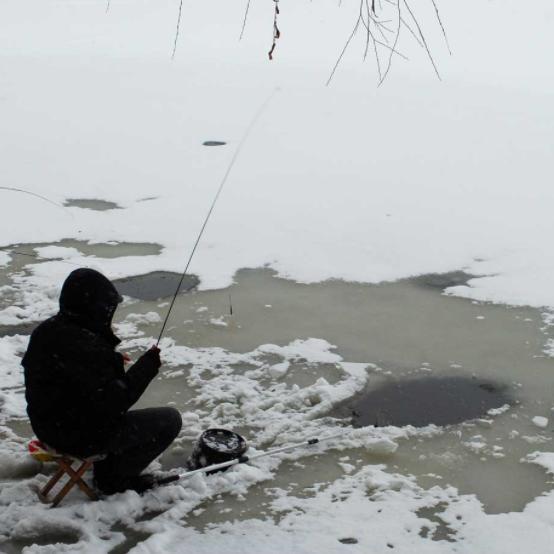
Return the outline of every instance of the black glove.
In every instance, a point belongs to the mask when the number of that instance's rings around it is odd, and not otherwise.
[[[143,367],[147,368],[154,373],[158,371],[162,364],[160,357],[160,350],[157,346],[153,346],[141,356],[137,362]]]

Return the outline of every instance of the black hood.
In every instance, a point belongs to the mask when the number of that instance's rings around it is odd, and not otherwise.
[[[72,272],[64,282],[60,296],[60,313],[74,320],[80,325],[94,332],[99,333],[113,341],[119,342],[111,330],[112,319],[115,311],[122,298],[114,286],[104,275],[92,269],[81,268]]]

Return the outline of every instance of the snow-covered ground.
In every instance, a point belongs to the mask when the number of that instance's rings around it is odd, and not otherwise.
[[[414,0],[443,80],[438,81],[424,53],[405,32],[398,49],[411,59],[397,58],[385,83],[378,88],[374,62],[363,62],[364,40],[360,34],[352,43],[328,88],[324,85],[355,23],[359,4],[352,0],[280,0],[280,37],[272,63],[266,57],[271,44],[274,3],[270,0],[252,0],[244,38],[238,41],[246,3],[226,0],[185,0],[177,56],[171,60],[178,0],[111,0],[108,12],[104,0],[3,0],[0,4],[0,186],[29,190],[59,204],[73,197],[114,201],[121,209],[102,211],[57,206],[30,195],[1,190],[0,244],[53,243],[64,238],[95,242],[155,243],[164,247],[159,255],[86,258],[75,248],[39,249],[39,254],[97,267],[113,278],[159,269],[180,271],[221,179],[253,115],[269,97],[270,101],[239,156],[191,267],[205,289],[227,286],[239,268],[269,266],[291,279],[308,283],[334,279],[373,283],[461,269],[478,277],[447,292],[475,300],[554,309],[554,262],[549,253],[553,231],[552,146],[554,75],[551,60],[553,6],[544,0],[529,5],[513,0],[438,1],[454,55],[448,55],[430,1]],[[149,512],[162,512],[139,528],[152,536],[135,548],[137,552],[177,552],[186,547],[199,552],[237,551],[360,552],[548,552],[554,533],[554,497],[551,492],[535,499],[522,512],[487,515],[476,498],[447,487],[424,489],[408,476],[389,472],[384,465],[370,465],[346,475],[306,499],[277,490],[273,508],[284,517],[225,524],[202,533],[182,524],[182,518],[207,498],[227,492],[239,495],[257,482],[273,478],[278,460],[165,489],[141,499],[129,493],[95,505],[73,502],[53,513],[37,505],[32,489],[44,476],[21,479],[34,471],[28,461],[21,461],[22,438],[10,426],[1,427],[0,477],[17,479],[0,483],[0,537],[55,544],[55,537],[77,536],[75,546],[32,546],[30,552],[105,551],[122,541],[122,532],[110,527],[114,520],[130,528]],[[37,321],[54,312],[59,285],[73,266],[54,261],[36,265],[4,282],[0,326]],[[294,410],[275,405],[276,422],[294,412],[296,429],[324,431],[300,396],[313,394],[328,401],[359,391],[368,375],[345,363],[343,380],[300,390]],[[206,395],[220,393],[233,382],[223,378],[233,363],[256,364],[259,349],[243,355],[217,350],[198,352],[167,344],[167,362],[205,365],[223,371],[218,379],[195,382]],[[24,413],[18,362],[27,337],[0,338],[1,383],[0,414],[3,423]],[[343,363],[323,342],[275,345],[284,365],[273,364],[273,378],[285,371],[300,344],[307,361]],[[440,517],[457,533],[455,543],[430,540],[418,534],[425,525],[431,533],[438,523],[416,516],[416,511],[445,503]],[[387,429],[356,445],[392,451],[409,430]],[[531,455],[528,460],[554,473],[553,453]],[[256,373],[244,378],[245,393],[259,385]],[[205,140],[226,140],[224,147],[203,147]],[[356,535],[357,545],[337,542]],[[11,258],[0,251],[0,266]],[[283,434],[282,443],[299,436]]]

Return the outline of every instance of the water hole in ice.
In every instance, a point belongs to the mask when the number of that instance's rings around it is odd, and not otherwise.
[[[226,142],[217,140],[206,140],[208,141],[204,141],[203,144],[205,146],[211,147],[218,146],[223,146],[227,144]]]
[[[150,273],[118,279],[113,281],[120,294],[131,297],[135,299],[150,301],[160,300],[171,296],[175,293],[181,277],[178,273],[156,271]],[[179,290],[181,294],[189,291],[195,288],[199,283],[198,277],[194,275],[185,275]]]
[[[457,376],[424,377],[404,378],[375,388],[370,385],[368,390],[347,401],[344,406],[340,406],[333,414],[345,417],[351,416],[353,427],[364,427],[370,425],[378,427],[411,425],[415,427],[424,427],[432,424],[441,426],[452,425],[487,416],[488,411],[512,405],[516,402],[513,397],[506,393],[507,387],[473,377]]]
[[[64,206],[69,207],[75,207],[88,210],[97,211],[105,211],[117,209],[123,209],[119,205],[111,201],[100,199],[71,198],[69,198],[64,201]]]

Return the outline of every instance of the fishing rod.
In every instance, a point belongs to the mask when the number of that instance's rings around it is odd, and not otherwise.
[[[183,283],[185,277],[202,236],[220,195],[232,169],[241,151],[253,128],[265,110],[276,93],[280,89],[276,88],[259,108],[250,122],[240,142],[237,147],[224,175],[201,228],[189,257],[184,271],[182,274],[171,302],[165,318],[158,338],[155,346],[158,347],[164,332],[172,310]]]
[[[180,480],[190,478],[198,474],[216,471],[228,468],[232,466],[240,464],[285,452],[289,452],[302,447],[311,446],[344,437],[344,432],[320,438],[315,437],[287,446],[277,448],[249,456],[243,455],[237,458],[224,462],[218,463],[183,473],[161,478],[155,482],[159,485],[166,484]]]

